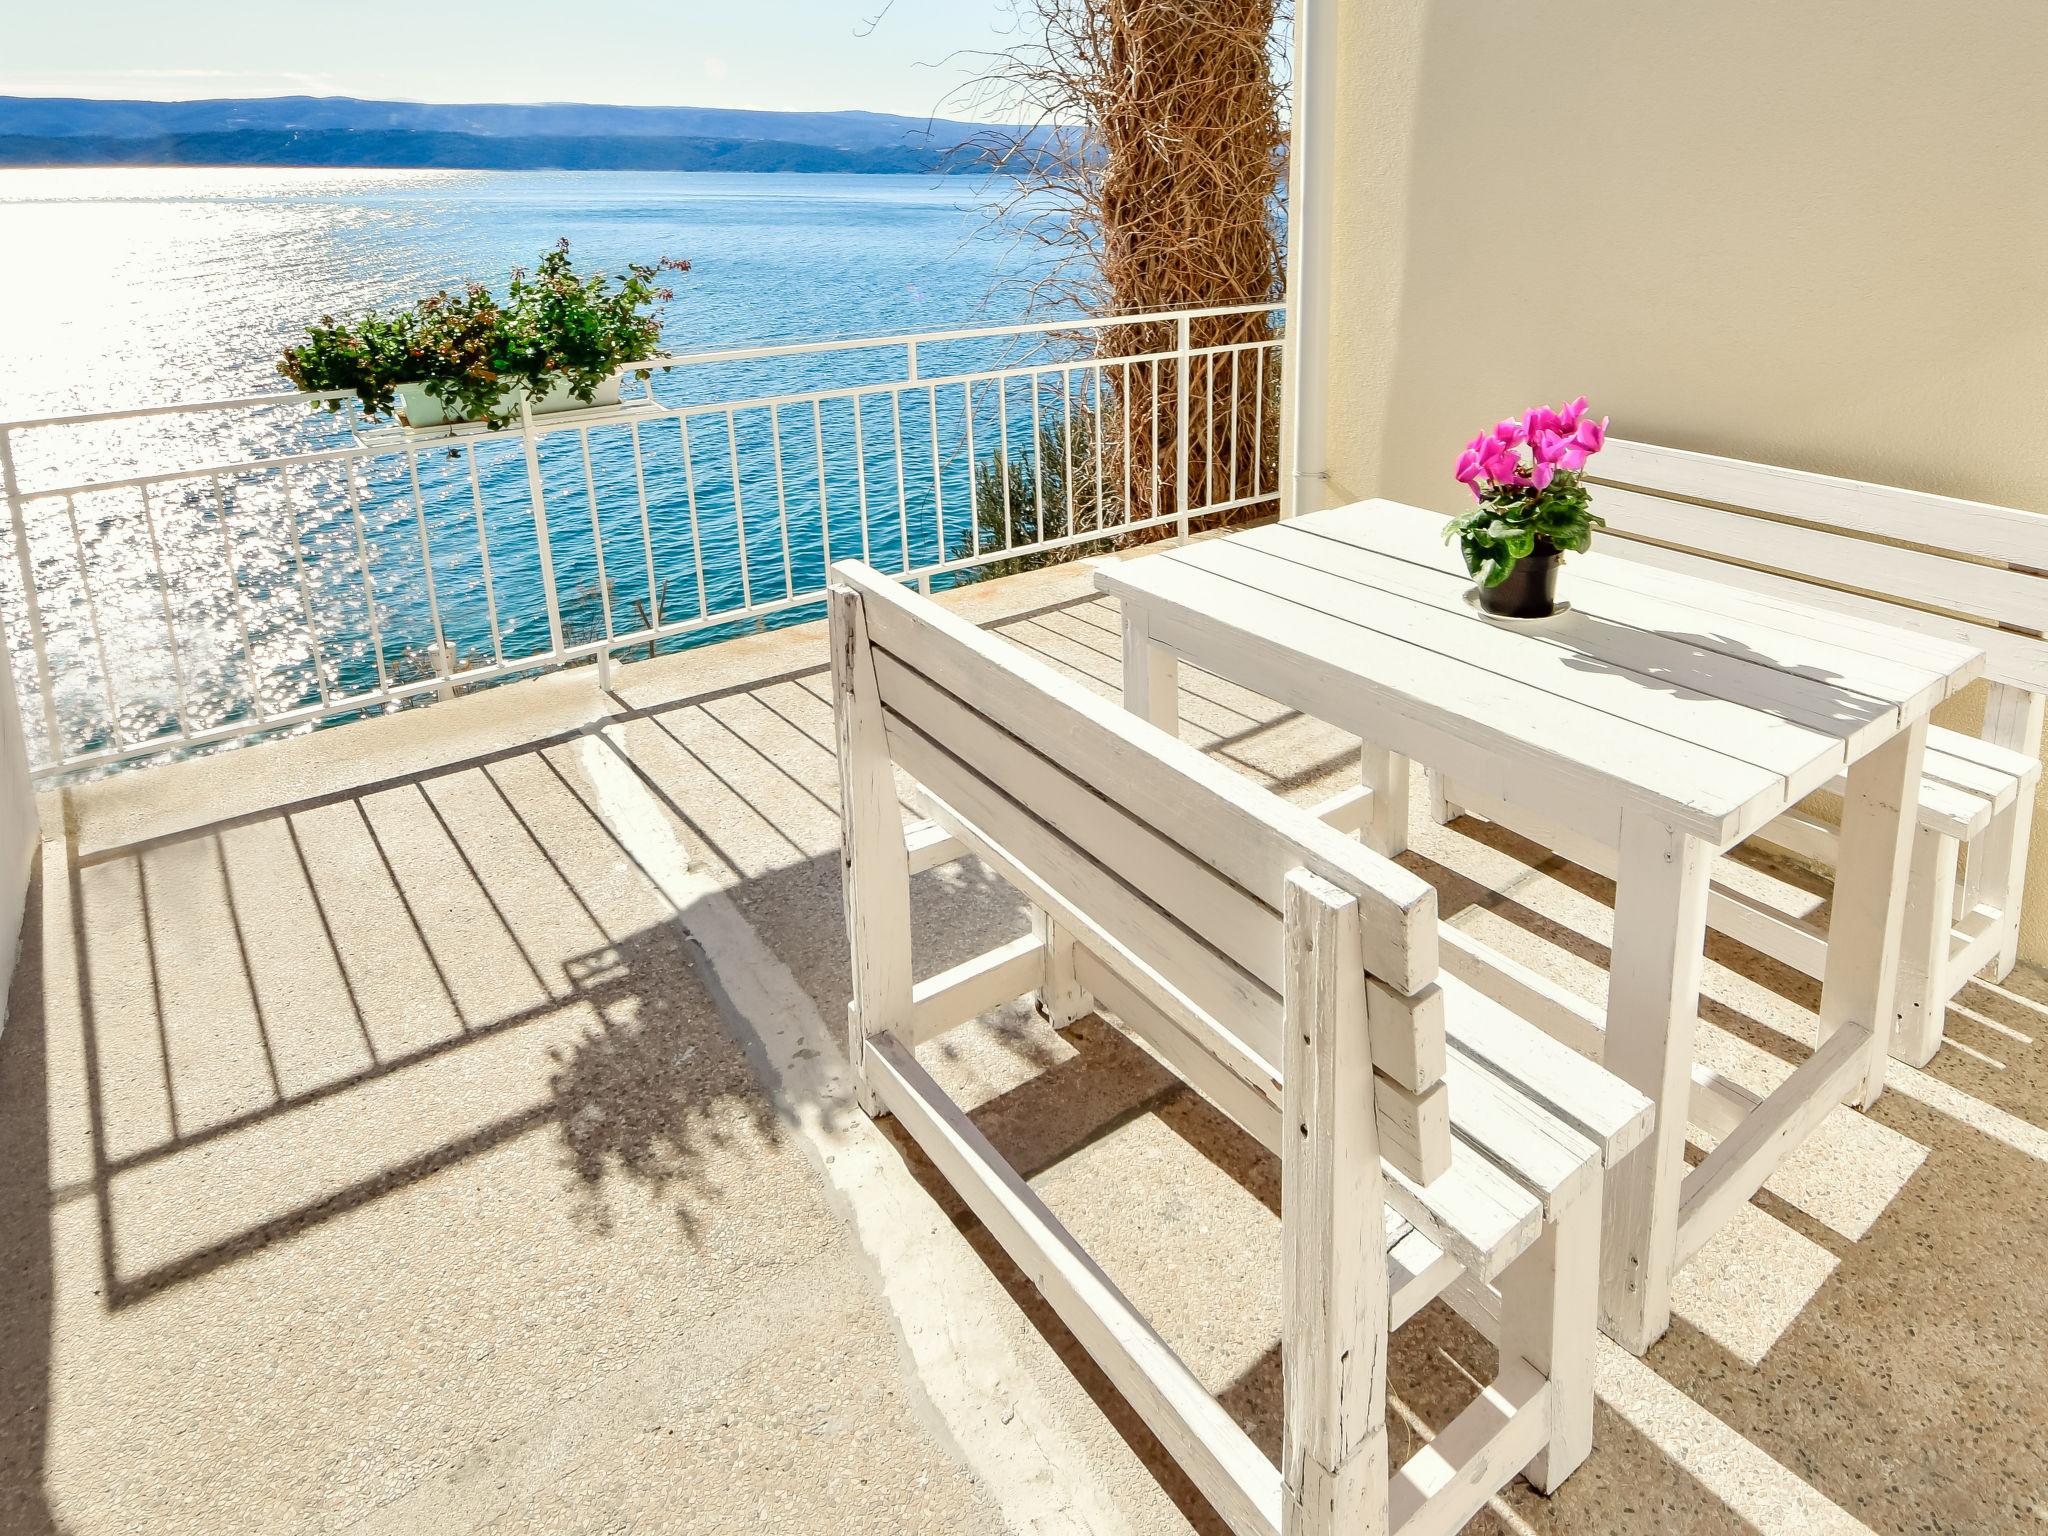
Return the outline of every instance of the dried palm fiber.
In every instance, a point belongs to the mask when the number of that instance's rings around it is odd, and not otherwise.
[[[1076,308],[1097,317],[1242,304],[1278,304],[1284,280],[1279,201],[1285,157],[1284,91],[1274,33],[1282,0],[1013,0],[1012,14],[1023,43],[992,58],[977,88],[978,103],[1022,116],[1023,124],[986,142],[1013,181],[995,217],[1048,255],[1030,297],[1035,308]],[[1114,327],[1102,332],[1098,354],[1129,363],[1107,370],[1114,419],[1102,423],[1106,441],[1131,455],[1131,521],[1177,511],[1181,395],[1187,393],[1189,506],[1235,501],[1277,487],[1278,352],[1204,353],[1277,336],[1271,313],[1193,320],[1193,357],[1183,385],[1173,321]],[[1271,501],[1241,510],[1239,517],[1270,513]]]

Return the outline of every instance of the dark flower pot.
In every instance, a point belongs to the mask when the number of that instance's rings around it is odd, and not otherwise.
[[[1560,552],[1547,538],[1538,537],[1531,554],[1517,561],[1504,581],[1495,587],[1479,587],[1481,608],[1487,613],[1503,617],[1524,619],[1548,617],[1557,612],[1556,589]]]

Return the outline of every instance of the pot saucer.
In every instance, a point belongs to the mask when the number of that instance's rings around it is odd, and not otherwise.
[[[1466,604],[1479,616],[1487,621],[1511,625],[1540,625],[1571,611],[1571,603],[1567,600],[1558,601],[1552,613],[1539,616],[1520,616],[1492,613],[1483,608],[1478,587],[1467,588],[1463,596]]]

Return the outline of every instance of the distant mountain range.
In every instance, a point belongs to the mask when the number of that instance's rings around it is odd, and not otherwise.
[[[818,113],[576,104],[447,104],[304,97],[163,102],[0,96],[0,166],[202,165],[415,168],[689,170],[933,173],[987,168],[988,159],[976,143],[988,124],[851,111]]]

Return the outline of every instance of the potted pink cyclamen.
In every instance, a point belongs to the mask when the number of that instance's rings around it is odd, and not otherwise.
[[[1556,570],[1563,551],[1584,552],[1604,520],[1590,510],[1589,495],[1579,476],[1586,462],[1604,443],[1607,418],[1591,419],[1584,396],[1561,408],[1536,407],[1519,419],[1505,419],[1470,442],[1458,458],[1455,477],[1469,488],[1478,506],[1447,524],[1445,539],[1458,539],[1468,572],[1475,578],[1481,607],[1490,614],[1513,618],[1540,618],[1556,613]]]

